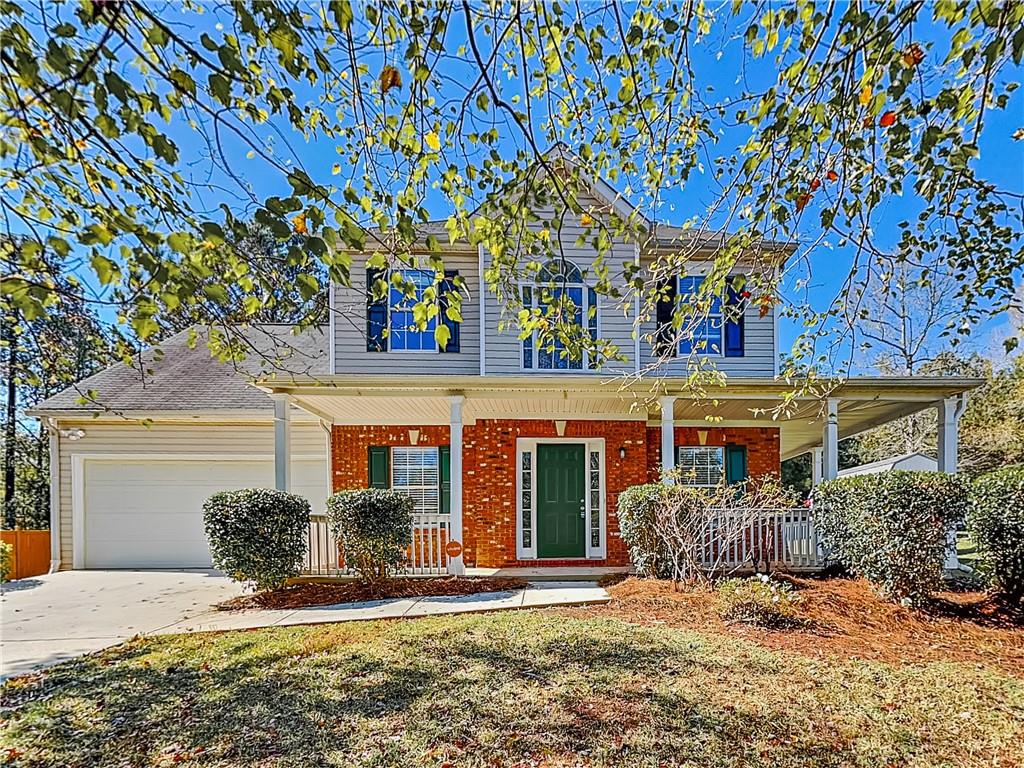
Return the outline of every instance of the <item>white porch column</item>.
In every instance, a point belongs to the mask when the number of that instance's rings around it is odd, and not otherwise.
[[[463,395],[449,396],[450,412],[450,500],[449,541],[458,542],[461,546],[463,539],[463,422],[462,409],[465,399]],[[462,553],[457,556],[448,558],[448,572],[455,575],[464,575],[465,569]]]
[[[291,482],[291,397],[285,394],[274,393],[272,397],[274,401],[274,453],[275,487],[279,491],[290,492]]]
[[[937,458],[939,471],[953,474],[957,473],[958,451],[958,424],[962,411],[961,398],[955,397],[941,400],[937,405],[938,419],[937,450],[938,454]]]
[[[831,480],[836,478],[838,474],[838,398],[827,398],[825,412],[825,422],[823,430],[822,465],[822,476],[824,480]]]
[[[674,420],[674,404],[677,397],[671,396],[664,396],[659,398],[659,404],[661,411],[661,465],[664,478],[663,482],[670,484],[675,483],[670,475],[675,469]]]
[[[823,447],[816,447],[811,449],[811,484],[814,488],[822,482],[823,466]]]
[[[938,471],[956,475],[958,460],[958,423],[966,403],[965,396],[942,399],[937,405],[937,453]],[[944,566],[948,571],[959,568],[959,563],[956,546],[957,534],[957,527],[955,524],[947,533],[947,550]]]

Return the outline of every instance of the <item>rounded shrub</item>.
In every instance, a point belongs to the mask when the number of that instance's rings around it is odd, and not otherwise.
[[[954,526],[965,519],[969,504],[968,485],[957,476],[936,472],[892,471],[837,479],[820,484],[812,493],[814,519],[819,538],[829,557],[872,583],[886,599],[912,603],[919,602],[940,585],[946,555],[951,544],[949,533]]]
[[[373,488],[338,492],[327,500],[327,514],[332,532],[341,545],[347,567],[353,569],[364,581],[372,583],[387,578],[404,565],[412,540],[412,519],[415,506],[411,497],[399,491]]]
[[[666,485],[660,484],[645,484],[628,487],[618,497],[617,512],[620,534],[626,545],[636,574],[643,577],[670,578],[673,572],[671,557],[664,541],[657,535],[657,515],[664,498]]]
[[[13,573],[14,563],[14,549],[12,544],[0,541],[0,582],[7,582]]]
[[[767,575],[748,578],[732,578],[721,581],[716,587],[716,591],[721,601],[721,616],[728,621],[736,621],[768,628],[783,628],[796,626],[801,623],[797,608],[800,598],[790,583],[771,580]]]
[[[971,487],[971,507],[967,521],[970,534],[978,549],[979,565],[998,590],[1013,600],[1024,600],[1024,466],[1012,466],[993,471],[977,478]]]
[[[283,586],[286,580],[299,575],[306,550],[309,518],[311,513],[309,502],[300,496],[269,489],[256,488],[215,493],[204,503],[204,524],[212,555],[214,566],[236,581],[251,582],[259,589],[275,589]]]

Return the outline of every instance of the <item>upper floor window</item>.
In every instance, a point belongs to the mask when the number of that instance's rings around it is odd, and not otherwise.
[[[523,305],[527,309],[538,308],[545,312],[550,309],[561,314],[563,327],[549,338],[541,339],[536,331],[522,341],[522,368],[529,370],[581,370],[585,368],[596,368],[596,360],[589,350],[574,349],[573,337],[583,338],[585,333],[594,343],[598,336],[598,304],[596,291],[585,284],[582,273],[576,265],[564,259],[551,259],[539,270],[536,285],[527,284],[521,285]]]
[[[679,340],[679,354],[688,354],[695,352],[703,354],[720,355],[723,349],[723,304],[721,296],[710,296],[710,303],[705,312],[701,311],[691,333]],[[704,277],[679,277],[678,293],[682,304],[696,307],[701,300],[699,293]]]
[[[657,328],[654,338],[654,350],[657,355],[665,357],[694,354],[733,357],[744,357],[745,315],[746,293],[734,286],[734,278],[728,279],[723,295],[715,295],[701,292],[705,278],[700,276],[683,276],[669,280],[663,285],[656,307]],[[678,325],[676,315],[681,306],[692,313]]]
[[[449,310],[452,296],[457,292],[458,271],[446,271],[440,281],[433,270],[411,269],[396,272],[373,268],[366,268],[367,299],[367,352],[399,351],[459,353],[461,323],[455,305]],[[440,336],[447,342],[439,345],[437,330],[439,325],[448,330]],[[386,292],[380,296],[380,280],[387,284]],[[436,311],[430,311],[430,300],[436,301]]]
[[[434,334],[438,316],[427,316],[424,303],[426,290],[434,284],[434,273],[424,270],[406,270],[400,273],[403,285],[396,285],[392,282],[389,291],[389,333],[390,349],[397,351],[436,351],[438,345]],[[422,323],[417,322],[417,304],[424,317]],[[410,284],[414,289],[407,293],[404,289]]]

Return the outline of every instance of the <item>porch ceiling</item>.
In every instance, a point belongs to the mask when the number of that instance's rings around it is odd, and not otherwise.
[[[518,377],[438,376],[372,377],[337,375],[328,377],[288,381],[266,380],[257,385],[266,391],[291,394],[297,406],[335,424],[449,424],[449,395],[464,395],[463,418],[467,424],[480,419],[568,419],[649,420],[660,423],[657,395],[677,394],[673,416],[675,423],[687,426],[760,426],[780,428],[782,458],[792,458],[822,443],[823,399],[815,396],[800,397],[788,413],[773,417],[772,410],[778,405],[787,385],[770,379],[736,381],[710,392],[700,401],[687,394],[687,381],[664,379],[625,382],[589,376],[522,376]],[[848,380],[829,391],[828,396],[839,399],[839,438],[849,437],[898,418],[935,406],[941,399],[955,396],[981,385],[981,380],[946,377],[903,379],[861,378]]]

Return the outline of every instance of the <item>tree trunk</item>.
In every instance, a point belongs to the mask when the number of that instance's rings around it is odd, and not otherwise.
[[[16,524],[15,499],[16,424],[16,409],[17,387],[16,383],[17,353],[14,329],[14,318],[5,316],[3,322],[3,337],[8,349],[8,364],[6,372],[6,407],[4,427],[4,528],[14,529]]]

